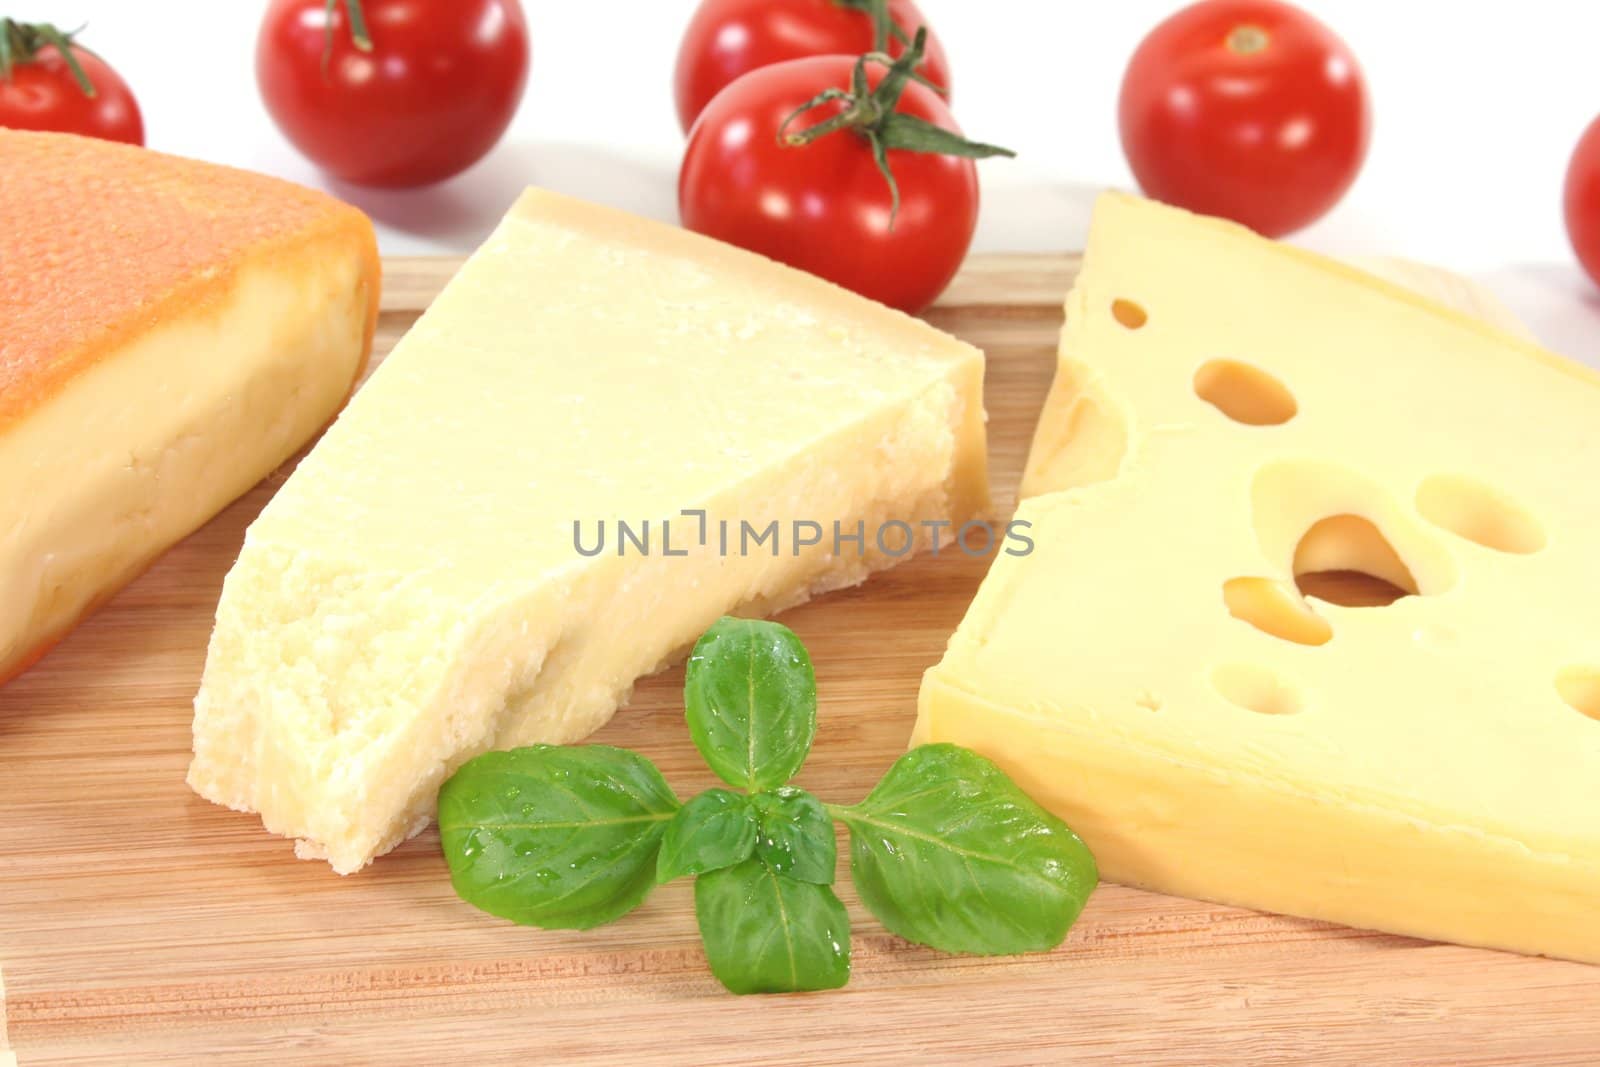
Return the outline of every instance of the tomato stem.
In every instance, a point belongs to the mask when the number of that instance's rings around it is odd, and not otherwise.
[[[365,19],[361,0],[342,0],[353,44],[358,51],[369,53],[373,51],[373,45]],[[326,79],[332,54],[334,33],[333,23],[336,10],[340,5],[340,0],[325,0],[324,17],[324,50],[322,60],[322,73]]]
[[[9,18],[0,18],[0,80],[10,82],[14,68],[34,61],[39,51],[46,47],[54,47],[62,58],[80,89],[87,98],[96,98],[97,91],[75,54],[73,39],[83,28],[66,33],[50,23],[22,23]]]
[[[865,54],[854,64],[850,89],[834,88],[824,90],[790,114],[779,127],[778,140],[785,147],[803,147],[823,137],[848,129],[868,140],[878,169],[890,187],[892,202],[889,229],[893,230],[900,206],[900,190],[887,155],[890,149],[973,159],[1016,156],[1010,149],[967,140],[959,134],[918,117],[896,110],[924,55],[928,30],[919,28],[910,48],[896,61],[880,51]],[[808,112],[832,102],[844,105],[836,115],[803,129],[789,132],[795,121]],[[867,73],[867,63],[878,63],[889,68],[875,90],[871,88]]]
[[[1265,50],[1270,42],[1270,36],[1267,31],[1258,26],[1246,24],[1234,27],[1227,40],[1227,46],[1234,54],[1243,56],[1255,54]]]
[[[874,31],[873,52],[886,54],[892,41],[908,47],[914,40],[907,31],[893,16],[889,8],[889,0],[831,0],[835,5],[841,8],[866,14],[872,22]],[[942,95],[948,95],[947,89],[929,80],[919,72],[913,72],[912,79]]]
[[[888,0],[833,0],[834,5],[847,10],[862,12],[867,15],[873,23],[874,31],[873,52],[887,52],[891,39],[904,45],[911,43],[911,39],[907,32],[893,17],[888,5]]]

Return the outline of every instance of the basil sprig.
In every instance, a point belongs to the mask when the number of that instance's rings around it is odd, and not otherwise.
[[[718,776],[741,791],[711,789],[681,805],[655,767],[640,755],[605,746],[537,747],[481,755],[458,770],[439,793],[440,838],[458,896],[487,912],[521,923],[549,928],[587,928],[617,919],[640,904],[654,884],[694,876],[696,915],[711,970],[735,994],[835,989],[849,981],[849,915],[832,888],[837,872],[836,819],[851,832],[853,877],[863,903],[893,934],[946,951],[997,954],[1048,950],[1061,943],[1097,883],[1096,865],[1086,846],[1066,825],[1033,802],[990,761],[957,745],[924,745],[902,756],[865,800],[854,806],[832,806],[788,783],[808,756],[816,730],[816,682],[807,652],[793,632],[776,623],[724,618],[704,634],[688,662],[685,685],[686,719],[695,745]]]

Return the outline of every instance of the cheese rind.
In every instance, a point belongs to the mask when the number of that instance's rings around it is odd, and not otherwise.
[[[1447,270],[1397,257],[1360,257],[1349,260],[1350,264],[1386,281],[1424,297],[1454,311],[1469,315],[1520,339],[1537,343],[1537,338],[1524,322],[1493,292],[1467,277]]]
[[[1600,931],[1591,906],[1600,887],[1600,704],[1559,681],[1600,662],[1600,628],[1578,591],[1600,585],[1600,499],[1573,489],[1600,461],[1600,378],[1506,333],[1341,265],[1264,241],[1238,228],[1129,198],[1107,197],[1098,208],[1083,272],[1068,304],[1060,375],[1040,427],[1019,520],[1031,523],[1034,553],[998,559],[940,664],[924,678],[916,739],[964,744],[990,756],[1083,835],[1110,879],[1165,891],[1427,937],[1600,962]],[[1296,592],[1297,578],[1327,570],[1364,570],[1414,594],[1385,607],[1343,606]],[[1291,413],[1254,373],[1203,376],[1218,360],[1249,366],[1294,397]],[[1148,320],[1132,329],[1111,312],[1115,300],[1137,301]]]
[[[191,785],[213,801],[260,813],[269,830],[299,839],[299,851],[350,873],[428,824],[438,787],[454,767],[489,747],[578,740],[604,723],[639,677],[667,664],[723,613],[770,613],[863,578],[903,556],[897,537],[880,547],[874,532],[891,519],[911,524],[922,544],[932,535],[923,523],[966,520],[987,509],[980,353],[922,324],[781,266],[680,230],[531,190],[404,339],[257,520],[225,585],[196,710]],[[738,551],[740,521],[782,526],[782,550]],[[652,551],[619,553],[616,521],[653,524]],[[604,553],[578,552],[573,524],[591,547],[600,520],[613,525]],[[793,522],[822,526],[822,544],[796,546]],[[848,536],[864,525],[865,545],[832,542],[833,522]],[[725,519],[735,534],[725,554],[717,531]],[[662,542],[662,521],[671,520],[672,556]]]
[[[959,668],[928,673],[921,695],[916,741],[964,743],[993,759],[1035,800],[1062,818],[1088,843],[1106,879],[1140,888],[1436,940],[1600,962],[1600,937],[1592,918],[1600,867],[1592,852],[1532,851],[1524,840],[1453,821],[1438,811],[1421,817],[1379,800],[1365,801],[1303,781],[1292,765],[1235,772],[1217,757],[1142,748],[1123,734],[991,702],[950,679]],[[1143,709],[1158,720],[1163,710]]]
[[[0,493],[13,504],[0,522],[0,597],[9,607],[0,623],[0,679],[22,671],[75,622],[175,543],[269,473],[329,420],[349,393],[368,350],[376,313],[378,267],[371,225],[356,211],[320,194],[259,176],[74,136],[0,131],[0,318]]]

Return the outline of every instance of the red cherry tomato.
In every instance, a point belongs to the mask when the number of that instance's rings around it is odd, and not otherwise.
[[[99,56],[74,43],[67,46],[94,91],[93,97],[84,91],[68,62],[55,45],[46,44],[36,49],[27,48],[15,55],[8,77],[0,77],[0,127],[37,131],[66,132],[137,145],[145,143],[142,116],[135,97],[122,77]],[[18,35],[31,34],[36,28],[0,22],[0,33],[12,32],[14,47]]]
[[[371,41],[370,52],[357,47],[344,2],[331,5],[325,0],[271,0],[259,37],[256,61],[258,82],[268,110],[281,130],[302,153],[334,176],[361,185],[400,187],[428,184],[455,175],[483,157],[500,140],[520,102],[528,70],[529,48],[524,14],[516,0],[364,0],[361,4]]]
[[[1307,14],[1279,0],[1202,0],[1159,25],[1139,46],[1126,73],[1120,97],[1120,127],[1124,149],[1139,184],[1148,196],[1202,213],[1229,217],[1274,238],[1308,225],[1332,208],[1352,184],[1366,155],[1371,125],[1367,90],[1355,58],[1339,38]]]
[[[964,260],[978,222],[979,190],[975,166],[970,159],[894,150],[887,153],[902,199],[891,230],[892,193],[865,138],[850,129],[836,132],[799,147],[781,143],[778,134],[786,118],[825,89],[850,87],[855,59],[842,55],[793,60],[752,71],[728,87],[707,106],[691,132],[679,179],[680,212],[686,227],[807,270],[887,305],[914,312],[927,306],[944,290]],[[935,92],[911,82],[896,110],[959,132],[947,106]],[[808,127],[842,113],[839,102],[808,111],[798,125]],[[881,67],[869,69],[869,83],[876,87],[884,72]]]
[[[686,132],[713,97],[740,76],[758,68],[793,59],[836,54],[857,56],[871,51],[876,43],[873,16],[862,6],[850,6],[837,0],[703,0],[693,16],[680,47],[675,70],[675,97],[680,122]],[[944,50],[930,31],[921,75],[947,91],[951,78]],[[927,22],[913,0],[885,0],[889,16],[909,38]],[[899,58],[906,43],[891,37],[887,52]]]
[[[1600,119],[1596,119],[1583,134],[1573,154],[1566,177],[1564,203],[1566,225],[1571,242],[1582,266],[1595,283],[1600,285]]]

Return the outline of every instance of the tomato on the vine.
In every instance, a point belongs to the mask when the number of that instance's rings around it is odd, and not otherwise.
[[[675,98],[680,122],[686,132],[717,93],[749,71],[784,61],[822,55],[859,55],[876,50],[899,58],[926,20],[913,0],[702,0],[682,39],[675,69]],[[944,50],[930,29],[920,76],[949,93],[950,76]]]
[[[798,267],[888,305],[915,313],[930,304],[951,281],[969,249],[978,219],[979,189],[973,158],[1012,154],[1006,150],[965,141],[940,95],[909,79],[921,52],[921,31],[915,45],[888,69],[866,57],[828,56],[794,60],[754,70],[734,82],[708,105],[691,133],[679,179],[680,214],[686,227]]]
[[[1600,119],[1596,119],[1584,132],[1572,156],[1566,176],[1564,195],[1564,209],[1566,225],[1571,242],[1581,264],[1592,280],[1600,285]]]
[[[390,187],[425,185],[448,178],[478,161],[501,139],[521,99],[528,69],[529,47],[524,15],[517,0],[455,0],[427,3],[403,0],[271,0],[256,47],[257,78],[267,109],[281,130],[302,153],[334,176],[356,184]]]
[[[0,127],[36,131],[66,132],[137,145],[145,143],[142,116],[135,97],[124,79],[104,60],[75,41],[74,37],[48,24],[30,24],[0,18],[0,33],[6,47],[0,51]]]
[[[1123,146],[1140,187],[1151,197],[1202,213],[1229,217],[1273,238],[1306,226],[1334,207],[1353,182],[1365,158],[1372,126],[1367,91],[1355,58],[1339,38],[1305,12],[1278,0],[1202,0],[1159,25],[1139,46],[1125,74],[1119,108]]]

